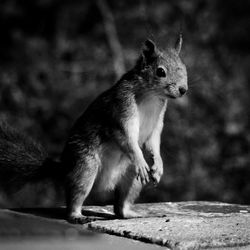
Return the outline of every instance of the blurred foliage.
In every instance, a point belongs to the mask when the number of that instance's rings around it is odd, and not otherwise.
[[[172,44],[178,32],[182,30],[184,37],[182,56],[188,68],[190,89],[187,96],[169,103],[162,140],[162,154],[165,165],[165,174],[159,187],[155,189],[146,189],[143,193],[141,201],[216,200],[250,204],[250,153],[250,126],[249,117],[250,97],[250,68],[250,21],[249,17],[250,1],[182,0],[161,0],[119,1],[111,0],[107,2],[113,14],[127,70],[133,65],[142,43],[147,37],[151,37],[163,48]],[[95,1],[45,0],[1,0],[0,5],[0,118],[41,141],[55,157],[59,155],[71,125],[97,95],[114,83],[116,77],[113,69],[112,54],[107,41],[102,16]],[[34,194],[26,193],[27,198],[37,204],[47,205],[60,200],[54,192],[33,189]],[[20,203],[25,203],[23,198]],[[4,204],[3,198],[0,203]]]

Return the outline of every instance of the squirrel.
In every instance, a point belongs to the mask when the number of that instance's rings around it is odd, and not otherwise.
[[[163,53],[153,41],[149,39],[145,41],[139,57],[134,67],[122,76],[118,82],[95,99],[75,123],[71,131],[62,153],[60,162],[56,162],[50,159],[45,149],[31,139],[26,137],[4,125],[0,126],[0,176],[1,184],[19,187],[28,182],[33,182],[47,177],[60,179],[65,191],[68,222],[84,224],[90,220],[82,214],[82,206],[86,198],[92,190],[98,190],[103,194],[108,191],[114,191],[114,214],[120,218],[131,218],[140,216],[131,207],[145,185],[150,182],[159,183],[163,172],[163,163],[160,153],[161,134],[163,127],[164,116],[169,98],[177,98],[183,96],[188,89],[186,68],[179,56],[182,45],[182,36],[180,35],[177,40],[175,46],[167,49]],[[152,165],[146,159],[145,154],[149,154],[152,160]]]

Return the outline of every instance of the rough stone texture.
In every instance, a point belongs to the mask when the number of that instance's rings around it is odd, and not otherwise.
[[[247,206],[233,205],[222,203],[196,202],[184,202],[182,203],[169,203],[147,204],[140,204],[136,206],[136,211],[146,214],[146,218],[141,218],[125,220],[93,221],[89,225],[90,228],[104,232],[140,240],[146,242],[151,242],[172,249],[193,249],[208,248],[249,246],[250,250],[250,207]]]
[[[75,249],[85,246],[84,250],[96,246],[96,241],[102,249],[117,249],[117,246],[122,249],[128,248],[135,249],[154,249],[158,246],[163,246],[167,249],[198,249],[203,248],[226,249],[231,248],[245,250],[250,248],[250,206],[245,206],[212,202],[182,202],[174,203],[137,204],[134,209],[144,215],[143,218],[139,218],[124,220],[116,219],[112,212],[112,206],[107,206],[103,207],[97,206],[92,206],[84,207],[83,213],[94,220],[88,224],[79,226],[72,226],[65,221],[65,208],[51,208],[21,209],[13,211],[4,210],[0,210],[0,249],[3,249],[3,237],[7,238],[11,238],[16,235],[21,237],[26,236],[42,235],[46,240],[41,241],[41,248],[46,249],[47,238],[53,239],[59,236],[67,240],[70,237],[74,239],[75,246],[71,245]],[[102,238],[91,235],[87,228],[95,232],[105,232]],[[130,245],[128,238],[138,240],[137,244]],[[55,249],[60,248],[60,240],[52,247]],[[157,244],[142,244],[139,241]],[[107,234],[111,234],[122,237],[111,236]],[[115,241],[115,244],[108,244]],[[111,241],[109,237],[113,237]]]

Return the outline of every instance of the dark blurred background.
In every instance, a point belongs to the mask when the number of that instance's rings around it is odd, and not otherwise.
[[[75,120],[95,97],[114,83],[124,71],[132,67],[143,41],[148,37],[153,39],[163,48],[172,45],[181,29],[184,37],[183,49],[181,55],[188,68],[189,80],[189,92],[185,97],[169,102],[162,139],[162,154],[165,166],[165,173],[159,186],[155,189],[149,188],[144,191],[140,201],[148,202],[157,201],[210,200],[247,204],[250,204],[250,118],[249,114],[250,100],[249,96],[250,92],[250,1],[182,0],[151,0],[132,1],[98,0],[94,1],[74,0],[0,0],[0,119],[5,121],[41,142],[55,158],[59,156],[70,128]],[[63,203],[61,191],[49,185],[36,187],[28,187],[9,200],[2,192],[0,196],[0,206],[49,206]]]

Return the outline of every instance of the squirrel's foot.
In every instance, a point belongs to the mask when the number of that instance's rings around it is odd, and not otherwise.
[[[124,208],[121,208],[117,210],[115,210],[115,213],[118,218],[123,219],[138,218],[143,217],[143,215],[137,212],[136,212],[130,208],[126,207],[122,207]]]
[[[70,215],[68,219],[68,223],[69,222],[73,224],[84,224],[88,223],[92,221],[91,219],[85,216],[81,215]]]
[[[134,211],[135,210],[130,209],[126,210],[126,211],[123,215],[124,220],[125,219],[134,218],[138,218],[143,217],[143,215],[139,213]]]

